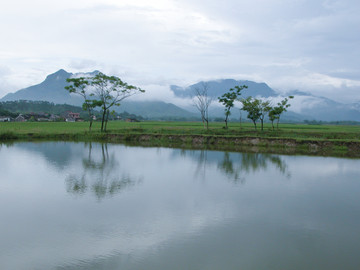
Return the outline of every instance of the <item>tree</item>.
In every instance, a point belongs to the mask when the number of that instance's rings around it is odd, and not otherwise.
[[[258,121],[261,115],[260,108],[259,103],[260,105],[260,100],[256,99],[253,99],[250,95],[248,98],[240,100],[242,101],[243,106],[242,110],[246,111],[248,113],[247,118],[249,118],[253,123],[256,130],[257,128],[256,121]]]
[[[225,107],[225,127],[227,130],[228,126],[228,117],[229,117],[231,113],[230,110],[234,107],[234,103],[236,99],[237,100],[241,94],[241,91],[245,88],[249,88],[245,85],[241,85],[243,86],[235,86],[234,88],[230,88],[229,92],[224,93],[221,97],[218,97],[219,102],[223,104]]]
[[[256,130],[257,127],[256,124],[256,121],[260,120],[261,124],[261,130],[263,130],[263,124],[266,113],[271,110],[270,102],[268,101],[263,101],[260,99],[252,98],[251,96],[246,99],[242,99],[241,101],[243,105],[243,110],[248,112],[248,116],[247,117],[253,121]]]
[[[194,104],[200,113],[204,128],[208,129],[209,121],[208,113],[208,109],[213,100],[213,98],[208,96],[208,88],[209,90],[208,84],[203,82],[200,87],[196,87],[194,90],[195,95]]]
[[[119,78],[115,76],[108,76],[100,72],[93,77],[89,77],[71,78],[66,80],[73,84],[65,87],[70,93],[76,93],[84,97],[83,109],[88,111],[90,119],[89,131],[91,129],[93,118],[93,109],[97,107],[102,107],[102,117],[101,132],[106,131],[107,123],[111,107],[116,106],[120,106],[120,102],[126,98],[131,96],[139,92],[146,92],[142,89],[128,84],[124,82]]]
[[[293,99],[295,97],[293,96],[288,96],[290,97],[286,98],[278,103],[277,102],[277,106],[274,107],[269,110],[268,113],[269,119],[272,123],[272,128],[274,129],[273,121],[277,120],[277,128],[278,130],[279,120],[280,122],[280,117],[282,113],[287,111],[287,107],[288,108],[292,105],[288,103],[289,101],[289,99]]]
[[[94,99],[90,99],[94,94],[90,92],[89,87],[91,78],[81,77],[78,78],[69,78],[68,77],[67,82],[71,84],[71,85],[66,86],[65,89],[69,91],[71,93],[75,93],[82,96],[84,98],[84,102],[82,106],[83,110],[87,111],[89,116],[89,131],[91,131],[93,120],[93,112],[94,108],[101,105],[99,101]]]
[[[280,107],[276,106],[272,108],[271,109],[268,113],[269,120],[270,120],[272,124],[272,128],[274,131],[274,121],[280,117],[281,111]]]
[[[145,90],[135,86],[128,84],[124,82],[119,78],[115,76],[108,76],[100,72],[95,76],[91,80],[91,85],[94,89],[96,95],[99,99],[101,105],[102,111],[102,117],[101,132],[106,131],[107,124],[110,111],[110,108],[114,106],[120,106],[120,102],[125,99],[137,93],[141,92],[145,92]]]
[[[260,109],[260,113],[261,129],[263,132],[263,127],[264,119],[266,115],[272,108],[270,104],[270,101],[264,101],[260,100],[260,104],[259,105]]]

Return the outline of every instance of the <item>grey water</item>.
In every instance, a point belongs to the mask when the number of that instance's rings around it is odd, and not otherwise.
[[[360,160],[328,157],[297,156],[156,148],[131,147],[118,144],[54,142],[0,144],[0,269],[34,270],[43,269],[212,269],[360,269]]]

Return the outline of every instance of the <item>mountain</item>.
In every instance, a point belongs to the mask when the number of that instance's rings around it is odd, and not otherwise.
[[[174,85],[169,86],[171,90],[177,97],[184,98],[191,98],[194,94],[194,90],[197,88],[202,88],[204,84],[208,86],[208,95],[211,97],[216,98],[222,95],[230,89],[237,85],[245,85],[249,87],[243,90],[241,96],[245,98],[249,96],[255,96],[253,97],[259,96],[267,98],[270,97],[275,97],[279,95],[265,83],[258,83],[251,81],[244,80],[246,81],[239,80],[239,81],[231,79],[224,79],[222,80],[217,80],[197,83],[184,88]]]
[[[209,109],[209,114],[211,119],[218,118],[222,118],[224,114],[224,108],[217,102],[217,98],[232,88],[237,85],[246,85],[249,87],[243,90],[241,97],[253,96],[266,98],[271,100],[274,105],[286,96],[293,95],[295,98],[290,101],[291,106],[281,119],[287,121],[302,121],[306,120],[329,121],[360,121],[360,103],[345,104],[323,97],[315,96],[309,93],[303,92],[296,90],[289,92],[285,95],[281,95],[271,88],[265,83],[259,83],[250,81],[227,79],[223,79],[197,83],[186,87],[171,85],[169,90],[173,92],[176,98],[186,99],[187,106],[178,106],[174,104],[161,101],[134,101],[128,98],[122,102],[120,107],[114,108],[120,113],[125,111],[131,114],[139,115],[145,118],[151,119],[170,120],[191,120],[199,119],[199,114],[189,99],[194,96],[194,89],[203,87],[205,83],[208,88],[208,93],[214,100]],[[66,79],[71,77],[80,75],[85,76],[93,76],[100,71],[80,74],[71,74],[62,69],[52,74],[48,75],[42,83],[22,89],[14,93],[8,94],[1,99],[0,101],[12,101],[21,100],[44,101],[52,102],[58,104],[66,104],[80,106],[83,102],[82,97],[75,94],[71,94],[63,88],[67,85]],[[239,109],[233,108],[231,117],[235,119],[239,119],[240,115]],[[242,112],[242,118],[246,119],[246,114]]]
[[[69,77],[80,75],[67,72],[61,68],[60,70],[52,74],[48,75],[42,83],[19,90],[14,93],[8,94],[1,99],[0,100],[1,102],[21,100],[40,101],[46,101],[58,104],[68,104],[77,106],[81,106],[83,102],[83,98],[75,94],[70,94],[64,87],[68,85],[66,81]],[[120,113],[126,111],[127,113],[139,115],[145,118],[166,120],[177,119],[195,119],[199,117],[195,114],[187,111],[173,104],[160,101],[134,101],[126,100],[122,102],[120,107],[113,108]],[[81,74],[83,76],[93,76],[100,71],[93,71],[93,72]]]
[[[140,115],[145,118],[151,119],[170,120],[181,120],[192,119],[194,120],[200,117],[196,113],[190,112],[175,105],[171,103],[167,103],[160,101],[124,101],[121,106],[115,109],[116,111],[121,112],[125,111],[129,113]]]
[[[346,104],[335,101],[325,97],[310,95],[312,94],[297,91],[293,91],[288,93],[288,95],[294,95],[295,97],[291,102],[292,106],[291,109],[301,115],[307,120],[328,121],[360,121],[360,103]]]
[[[14,93],[10,93],[3,97],[0,101],[14,101],[18,100],[47,101],[56,103],[61,104],[66,104],[79,105],[80,98],[74,97],[68,92],[63,88],[67,85],[66,79],[71,77],[73,74],[62,69],[52,74],[47,76],[45,80],[42,83],[19,90]]]
[[[264,83],[258,83],[250,81],[239,81],[231,79],[227,79],[223,80],[201,82],[185,87],[173,85],[170,88],[174,95],[181,98],[190,98],[194,96],[195,90],[197,88],[202,88],[204,84],[208,86],[208,95],[216,101],[209,107],[209,115],[212,117],[222,117],[224,113],[223,107],[217,105],[216,99],[231,88],[237,85],[246,85],[249,87],[241,92],[241,97],[245,98],[249,96],[265,98],[271,100],[273,104],[276,104],[287,96],[293,95],[295,97],[290,102],[291,106],[288,110],[282,117],[283,120],[288,121],[297,121],[301,122],[305,120],[330,121],[360,121],[360,103],[345,104],[329,99],[325,97],[315,96],[310,93],[294,90],[282,95],[278,93]],[[232,112],[232,118],[239,118],[240,116],[239,110],[234,109]],[[194,110],[194,106],[188,105],[190,106],[184,108],[188,110]],[[247,114],[243,113],[243,118],[245,118]]]

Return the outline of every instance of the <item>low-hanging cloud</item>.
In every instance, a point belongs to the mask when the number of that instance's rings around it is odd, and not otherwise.
[[[27,1],[23,0],[14,0],[1,7],[0,14],[0,29],[3,38],[0,44],[0,61],[5,69],[10,70],[10,74],[0,76],[0,93],[4,94],[41,81],[47,75],[61,68],[73,73],[91,71],[96,69],[119,76],[136,85],[149,85],[154,96],[170,99],[171,93],[164,94],[165,85],[178,84],[185,86],[198,81],[223,78],[249,79],[268,83],[271,87],[283,92],[293,89],[310,91],[315,94],[346,100],[360,100],[360,69],[359,56],[360,38],[358,26],[360,22],[360,3],[354,0],[326,1],[245,0],[240,2],[235,0],[215,1],[195,0],[191,1],[159,0],[152,1],[136,0],[88,0],[53,2],[42,0]]]

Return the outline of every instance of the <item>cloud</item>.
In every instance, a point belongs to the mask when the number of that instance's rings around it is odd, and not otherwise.
[[[76,70],[83,70],[87,71],[95,69],[100,65],[95,61],[88,59],[74,59],[70,61],[69,68]]]
[[[6,81],[9,85],[28,86],[62,67],[72,73],[90,71],[96,69],[119,76],[136,84],[158,85],[173,84],[187,85],[205,79],[233,78],[238,79],[254,79],[259,82],[263,81],[283,92],[292,88],[310,90],[315,94],[320,93],[326,96],[336,96],[336,91],[347,97],[354,95],[360,101],[360,94],[355,91],[360,80],[360,62],[353,59],[359,59],[360,36],[358,26],[360,22],[360,4],[356,0],[329,1],[244,0],[240,2],[233,0],[216,1],[194,0],[156,0],[152,1],[136,0],[117,1],[113,0],[87,0],[53,2],[38,0],[30,2],[22,0],[14,0],[1,7],[0,14],[0,30],[2,34],[2,41],[0,45],[0,61],[4,67],[11,70],[15,75],[7,75]],[[12,87],[4,89],[4,83],[0,83],[3,93]]]

